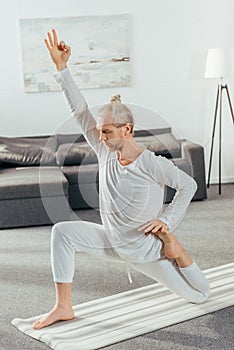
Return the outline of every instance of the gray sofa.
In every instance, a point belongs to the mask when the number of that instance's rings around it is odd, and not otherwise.
[[[74,210],[89,208],[98,208],[98,165],[96,155],[84,139],[83,135],[57,134],[58,135],[35,137],[0,137],[0,228],[19,227],[50,224],[65,220],[70,220]],[[192,200],[204,200],[207,196],[205,178],[204,151],[202,146],[184,139],[176,139],[172,133],[171,128],[148,130],[136,130],[134,136],[137,141],[158,155],[165,156],[181,169],[193,177],[198,184],[198,188]],[[164,201],[166,203],[170,202],[174,196],[175,190],[166,186]]]

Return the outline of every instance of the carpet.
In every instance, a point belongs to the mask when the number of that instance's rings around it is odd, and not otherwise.
[[[100,348],[109,345],[168,326],[200,316],[234,305],[234,263],[232,263],[205,270],[204,272],[209,281],[211,289],[211,294],[209,298],[205,303],[199,304],[192,304],[177,296],[161,285],[157,283],[129,291],[91,301],[78,305],[74,306],[76,317],[74,320],[63,322],[58,322],[51,326],[40,330],[33,330],[31,326],[33,321],[42,315],[33,317],[28,319],[14,319],[11,323],[21,331],[30,336],[45,343],[53,349],[60,350],[91,350]]]

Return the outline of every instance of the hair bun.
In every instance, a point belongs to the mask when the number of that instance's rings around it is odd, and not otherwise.
[[[111,98],[110,102],[113,103],[121,103],[121,97],[118,93],[117,95],[113,95]]]

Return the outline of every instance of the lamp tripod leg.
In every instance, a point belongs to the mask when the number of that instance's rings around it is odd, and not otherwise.
[[[234,125],[234,115],[231,102],[230,96],[227,84],[225,87],[228,99],[230,109],[232,117],[233,123]]]
[[[220,117],[219,123],[220,121],[219,130],[219,194],[221,194],[221,168],[222,152],[222,120],[222,94],[223,86],[221,86],[220,99],[220,111],[219,109],[220,114],[219,119]]]
[[[219,100],[220,91],[220,87],[218,86],[216,101],[215,110],[213,126],[212,139],[210,155],[209,166],[208,177],[207,188],[209,188],[210,182],[211,167],[212,163],[213,147],[214,141],[215,129],[216,125],[217,115]]]

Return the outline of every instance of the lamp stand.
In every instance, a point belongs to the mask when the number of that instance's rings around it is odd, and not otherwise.
[[[221,156],[222,136],[222,98],[223,90],[225,90],[227,95],[230,110],[232,118],[234,125],[234,116],[231,101],[227,84],[223,85],[221,81],[218,86],[215,109],[214,119],[212,137],[212,141],[210,155],[209,167],[208,178],[207,188],[209,188],[210,182],[211,165],[212,163],[213,148],[215,132],[218,108],[219,106],[219,194],[221,194]]]

